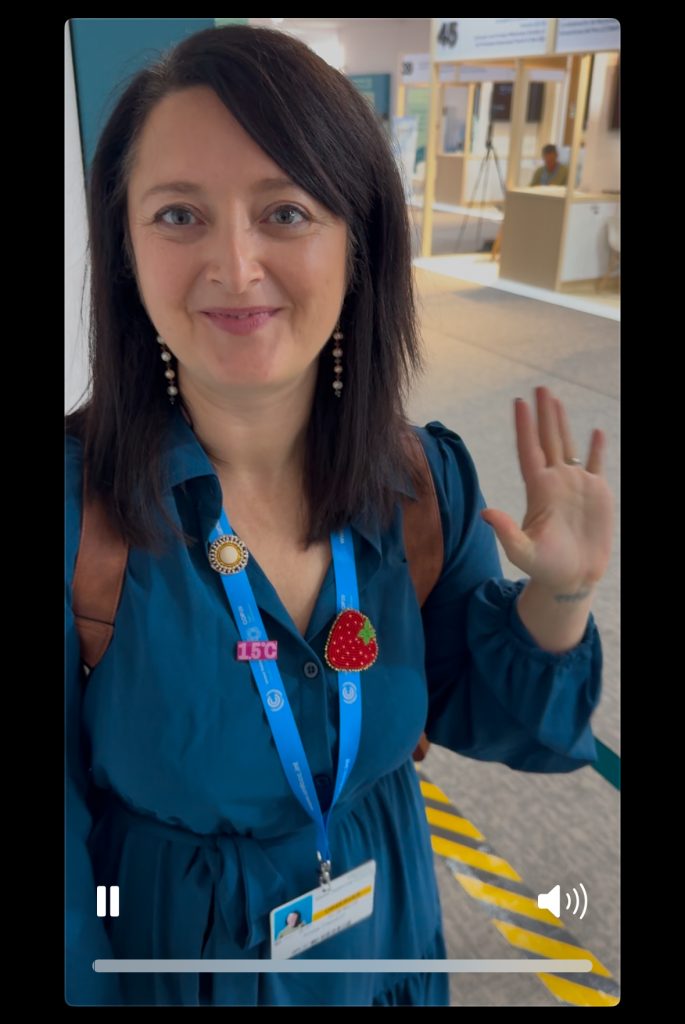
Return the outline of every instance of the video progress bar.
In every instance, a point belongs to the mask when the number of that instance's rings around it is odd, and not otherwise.
[[[93,970],[99,973],[391,973],[539,973],[589,973],[593,968],[589,959],[524,959],[469,959],[423,960],[410,959],[366,960],[312,959],[296,960],[228,959],[100,959],[93,961]]]

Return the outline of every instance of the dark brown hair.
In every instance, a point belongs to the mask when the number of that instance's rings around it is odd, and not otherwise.
[[[345,387],[341,400],[331,390],[332,361],[321,359],[308,431],[305,476],[309,516],[308,543],[320,540],[356,517],[390,524],[398,483],[410,481],[420,491],[420,480],[405,446],[408,427],[403,406],[414,376],[422,367],[411,267],[411,237],[402,182],[387,136],[369,104],[348,80],[301,42],[275,30],[232,25],[195,33],[129,81],[99,139],[88,181],[91,282],[90,396],[85,404],[67,417],[67,432],[78,436],[83,444],[89,494],[102,494],[115,524],[130,544],[156,549],[160,541],[161,520],[169,521],[161,503],[164,486],[161,446],[172,410],[169,404],[155,330],[141,302],[130,258],[126,208],[128,179],[139,135],[153,107],[169,93],[200,85],[209,86],[252,138],[291,178],[349,226],[348,289],[339,321],[345,338]]]

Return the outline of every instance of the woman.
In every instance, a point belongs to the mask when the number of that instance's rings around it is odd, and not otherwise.
[[[286,924],[280,931],[278,935],[278,940],[283,937],[292,933],[305,924],[301,919],[301,915],[297,910],[288,914],[286,918]]]
[[[421,360],[412,288],[410,242],[402,185],[389,146],[367,103],[347,81],[300,43],[278,32],[232,25],[193,36],[129,84],[103,131],[92,166],[89,194],[93,325],[93,392],[87,406],[69,417],[67,446],[68,858],[67,998],[72,1004],[212,1005],[448,1005],[446,974],[99,974],[90,967],[95,958],[269,958],[270,915],[277,908],[372,862],[375,872],[372,913],[301,954],[317,958],[444,958],[445,952],[430,840],[411,754],[421,734],[458,752],[526,771],[572,772],[597,758],[589,720],[600,694],[601,648],[589,605],[610,553],[611,496],[600,473],[604,435],[595,431],[586,468],[579,463],[562,408],[545,388],[537,392],[537,423],[526,402],[517,403],[516,430],[529,507],[521,530],[504,512],[485,510],[473,463],[460,438],[437,422],[417,431],[434,478],[444,537],[444,570],[423,608],[419,608],[405,559],[400,498],[419,494],[420,482],[406,458],[404,397]],[[85,681],[71,607],[71,587],[79,540],[84,466],[91,494],[101,494],[130,551],[114,638],[102,661]],[[99,919],[94,914],[94,886],[120,886],[120,916]],[[502,581],[493,528],[529,581]]]

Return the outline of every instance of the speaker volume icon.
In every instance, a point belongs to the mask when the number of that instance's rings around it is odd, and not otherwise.
[[[556,884],[548,893],[543,893],[538,895],[538,908],[548,910],[558,918],[560,917],[560,885]],[[579,919],[583,918],[586,912],[588,903],[587,893],[582,883],[579,884],[583,894],[583,908]],[[573,891],[575,898],[575,904],[571,914],[576,914],[580,905],[580,898],[578,892],[574,886]],[[567,891],[566,895],[567,901],[565,910],[568,910],[571,905],[571,895]]]

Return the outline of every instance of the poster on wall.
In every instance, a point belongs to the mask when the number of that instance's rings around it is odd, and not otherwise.
[[[390,113],[390,74],[384,73],[383,74],[347,75],[348,79],[369,102],[381,120],[387,124]]]

